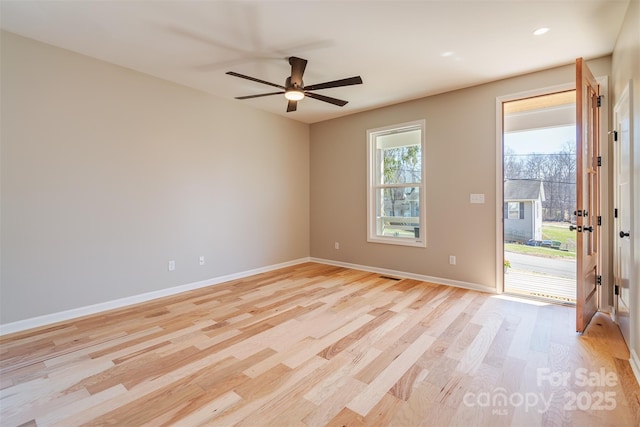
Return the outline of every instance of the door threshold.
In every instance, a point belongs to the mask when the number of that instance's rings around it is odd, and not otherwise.
[[[503,294],[505,295],[528,299],[554,304],[566,306],[571,307],[575,307],[576,303],[575,299],[539,293],[520,292],[506,291]]]

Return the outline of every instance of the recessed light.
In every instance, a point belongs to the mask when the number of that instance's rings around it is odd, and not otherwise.
[[[454,55],[454,52],[450,51],[446,51],[441,54],[442,57],[448,57]]]
[[[548,32],[550,29],[546,27],[542,27],[537,29],[532,33],[537,36],[539,35],[542,35]]]

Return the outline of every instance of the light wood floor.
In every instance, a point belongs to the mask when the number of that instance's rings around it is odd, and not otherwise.
[[[618,329],[605,314],[598,314],[582,337],[574,332],[574,311],[571,307],[528,303],[471,291],[411,280],[394,280],[375,274],[311,263],[307,263],[87,318],[1,338],[0,343],[0,425],[89,425],[156,426],[163,425],[324,426],[388,425],[393,426],[558,426],[637,426],[640,421],[640,392],[627,360],[629,356]]]

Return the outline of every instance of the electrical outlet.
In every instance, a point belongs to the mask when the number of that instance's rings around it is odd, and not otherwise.
[[[175,269],[175,262],[176,261],[172,260],[168,262],[168,270],[170,271],[174,271]]]
[[[449,257],[449,264],[452,265],[456,265],[456,256],[452,255],[450,256]]]
[[[339,242],[335,242],[334,244],[334,248],[337,250],[341,249],[340,248],[340,244]]]
[[[199,265],[201,265],[201,266],[205,264],[205,258],[204,256],[200,256],[199,259]]]

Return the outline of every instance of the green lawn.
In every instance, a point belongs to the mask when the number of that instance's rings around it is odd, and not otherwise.
[[[550,223],[543,223],[542,234],[544,240],[556,240],[565,243],[568,241],[576,242],[576,231],[570,231],[567,224],[558,225]]]
[[[567,252],[554,249],[550,248],[529,246],[519,244],[511,243],[507,243],[503,245],[505,251],[550,258],[576,259],[576,252]]]
[[[569,225],[560,223],[547,223],[543,223],[542,232],[543,240],[553,240],[562,242],[561,248],[565,249],[568,248],[568,251],[559,250],[550,248],[542,247],[529,246],[521,244],[509,243],[505,243],[504,247],[506,251],[551,258],[556,258],[575,259],[576,255],[575,251],[576,231],[569,230]]]

